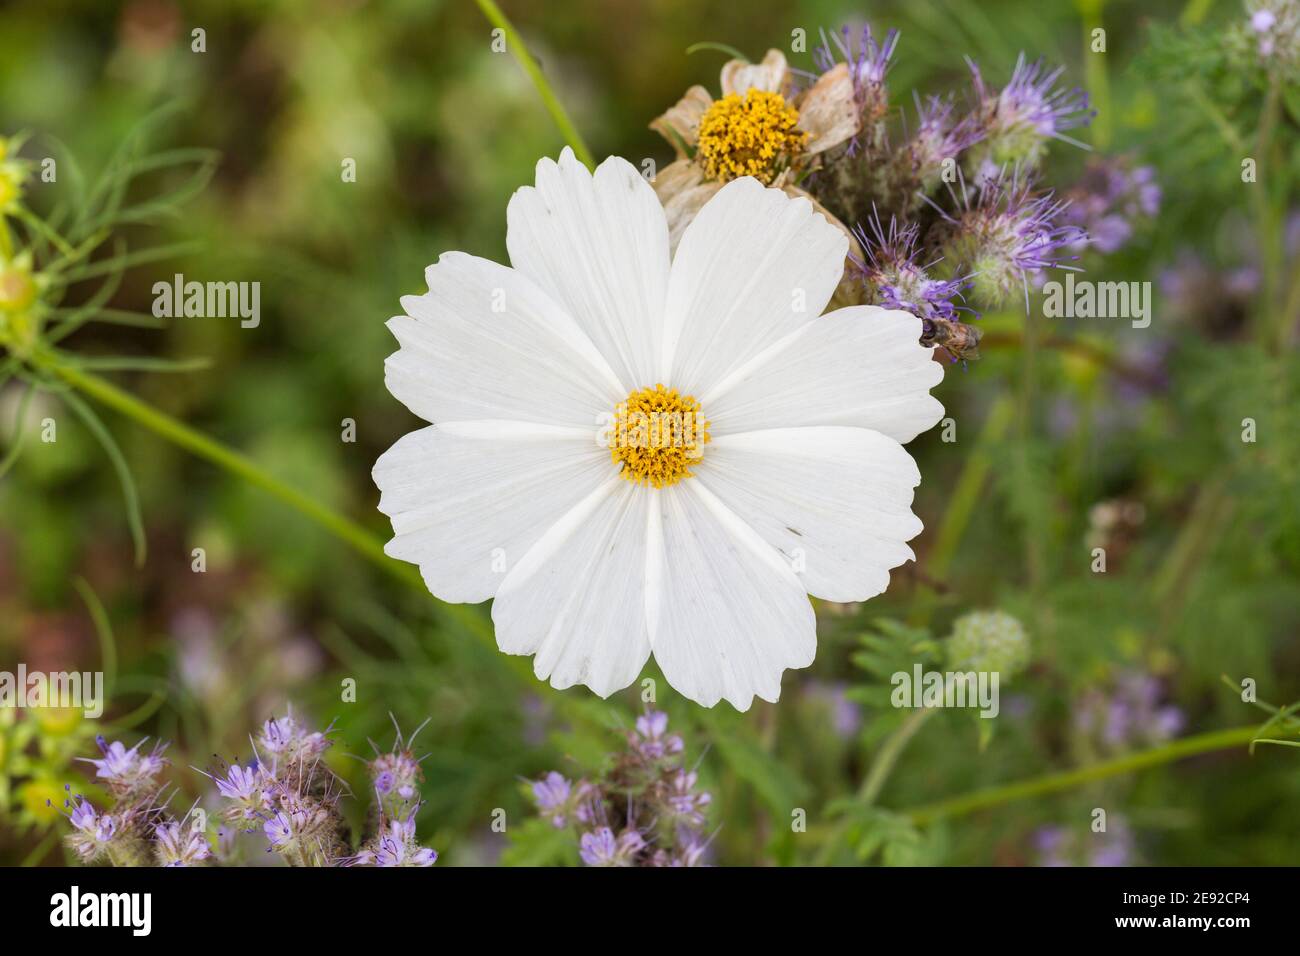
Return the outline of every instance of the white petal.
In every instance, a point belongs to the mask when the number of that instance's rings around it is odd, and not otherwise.
[[[697,398],[725,376],[820,313],[832,295],[842,275],[848,239],[804,198],[793,198],[747,177],[730,182],[708,201],[686,229],[677,250],[670,274],[665,323],[665,371],[659,380]]]
[[[664,297],[669,273],[668,230],[663,209],[650,184],[625,160],[613,156],[601,164],[593,176],[566,147],[558,164],[546,158],[537,163],[536,186],[518,189],[508,205],[507,245],[513,266],[533,279],[569,312],[614,369],[626,392],[655,384],[662,329]]]
[[[772,702],[779,698],[782,671],[810,665],[815,654],[815,618],[802,584],[778,553],[715,498],[697,479],[688,479],[653,496],[652,508],[661,510],[661,537],[651,551],[652,603],[650,609],[650,638],[654,656],[669,683],[681,694],[707,707],[724,698],[740,711],[747,710],[755,695]]]
[[[493,603],[492,614],[500,650],[512,654],[535,654],[534,672],[560,689],[582,683],[603,697],[634,682],[649,656],[645,590],[648,491],[616,477],[589,494],[555,524],[508,574]]]
[[[407,315],[392,318],[387,325],[402,347],[385,361],[386,384],[392,394],[416,414],[430,422],[499,419],[595,428],[599,417],[627,395],[591,343],[553,300],[520,272],[484,259],[451,251],[426,270],[429,293],[401,298]]]
[[[609,450],[597,446],[588,433],[515,423],[481,422],[430,426],[405,435],[377,461],[372,475],[382,494],[378,508],[392,519],[395,536],[384,548],[391,557],[418,564],[430,592],[446,602],[475,603],[488,599],[497,591],[512,563],[518,562],[555,522],[610,476]]]
[[[695,478],[791,562],[809,593],[827,600],[842,602],[865,600],[886,590],[889,570],[915,557],[905,542],[919,534],[923,526],[910,507],[920,474],[911,456],[894,440],[869,429],[843,427],[809,427],[759,431],[723,436],[710,443]]]
[[[904,312],[884,310],[873,306],[853,306],[815,319],[700,398],[713,436],[771,428],[817,425],[849,425],[873,429],[903,444],[937,423],[943,416],[943,406],[927,392],[943,378],[943,366],[932,359],[932,349],[920,345],[921,319]]]

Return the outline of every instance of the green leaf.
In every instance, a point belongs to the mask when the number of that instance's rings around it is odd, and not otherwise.
[[[762,800],[774,814],[783,819],[788,819],[792,810],[803,803],[807,794],[807,788],[794,772],[776,757],[759,746],[749,735],[748,728],[739,720],[732,721],[713,711],[702,711],[696,716],[709,732],[711,741],[724,763],[740,778],[752,785]]]
[[[106,452],[118,477],[127,511],[127,520],[135,548],[136,562],[137,567],[144,565],[147,548],[138,494],[131,472],[119,447],[109,431],[93,410],[72,391],[64,391],[61,397],[81,419]]]
[[[530,818],[519,824],[512,824],[509,830],[511,842],[501,855],[501,864],[506,866],[531,867],[566,865],[576,865],[579,861],[577,853],[577,838],[571,829],[554,827],[548,820]]]

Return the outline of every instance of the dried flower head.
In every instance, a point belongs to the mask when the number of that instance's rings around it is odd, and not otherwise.
[[[727,182],[748,175],[765,184],[785,189],[792,195],[808,196],[795,183],[820,165],[823,155],[849,142],[858,130],[859,118],[848,64],[831,65],[805,89],[796,90],[796,78],[781,51],[771,49],[758,65],[732,59],[721,70],[721,98],[716,101],[704,86],[692,86],[682,99],[649,125],[671,143],[678,158],[654,177],[653,185],[667,216],[671,249],[675,249],[683,231],[707,201]]]

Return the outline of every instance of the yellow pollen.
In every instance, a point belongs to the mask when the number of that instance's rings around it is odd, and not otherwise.
[[[710,441],[709,424],[700,412],[700,404],[691,396],[683,396],[675,389],[667,389],[660,383],[653,387],[634,391],[616,407],[607,440],[613,462],[621,466],[621,476],[635,484],[660,488],[675,484],[683,478],[693,476],[690,467],[702,458],[704,445]]]
[[[767,184],[771,183],[782,165],[803,151],[809,135],[796,127],[799,117],[798,111],[778,93],[749,89],[743,97],[735,92],[713,103],[704,114],[699,123],[697,155],[710,179],[725,182],[744,176],[752,176]]]

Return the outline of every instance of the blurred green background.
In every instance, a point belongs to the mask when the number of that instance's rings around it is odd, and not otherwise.
[[[1300,837],[1300,761],[1290,748],[1237,746],[950,819],[919,821],[901,811],[971,791],[1266,718],[1223,681],[1255,680],[1260,700],[1282,705],[1300,697],[1300,527],[1294,314],[1280,316],[1257,275],[1260,242],[1284,233],[1295,171],[1248,190],[1224,123],[1251,148],[1265,91],[1215,52],[1215,39],[1247,15],[1238,3],[905,0],[873,3],[686,0],[503,2],[595,153],[668,162],[671,151],[646,125],[697,81],[715,91],[723,54],[684,51],[699,40],[728,43],[756,59],[770,46],[788,50],[791,32],[863,22],[902,33],[889,83],[895,104],[911,108],[911,93],[968,89],[967,54],[1003,83],[1021,51],[1067,66],[1065,83],[1087,87],[1100,114],[1082,140],[1154,167],[1165,197],[1160,217],[1120,254],[1082,262],[1104,279],[1152,280],[1158,289],[1153,326],[1060,320],[1026,356],[1023,313],[984,315],[982,359],[952,367],[936,393],[956,423],[955,443],[932,431],[911,444],[924,476],[915,508],[927,527],[887,594],[861,607],[819,607],[819,656],[810,671],[786,673],[780,704],[705,712],[664,689],[661,697],[712,795],[713,861],[734,864],[833,862],[1295,864]],[[183,103],[152,145],[209,147],[221,153],[213,180],[172,223],[126,231],[130,242],[200,239],[201,252],[128,271],[112,305],[148,312],[158,279],[260,280],[262,324],[243,330],[235,320],[177,319],[161,330],[88,326],[64,344],[81,355],[143,354],[211,360],[203,371],[112,376],[141,399],[246,453],[267,470],[387,538],[369,469],[395,438],[421,424],[383,389],[383,359],[395,347],[383,324],[404,294],[424,291],[423,268],[449,248],[505,260],[505,203],[563,143],[529,81],[512,57],[491,52],[490,26],[471,0],[46,2],[0,4],[0,134],[31,130],[26,158],[72,153],[89,173],[160,103]],[[581,688],[559,693],[513,669],[480,633],[270,497],[111,412],[103,413],[138,482],[150,551],[137,570],[119,488],[103,450],[51,392],[24,413],[60,422],[57,443],[32,443],[0,483],[0,669],[100,669],[103,638],[75,581],[83,578],[108,611],[117,684],[104,729],[55,713],[0,716],[0,863],[61,863],[57,805],[66,781],[83,791],[93,732],[170,739],[183,804],[203,792],[188,765],[247,751],[247,733],[287,705],[337,727],[339,773],[360,767],[342,757],[391,740],[390,712],[408,729],[428,718],[421,835],[451,864],[576,861],[573,845],[536,828],[524,780],[553,768],[572,776],[598,766],[640,704],[635,687],[603,703]],[[882,705],[890,662],[976,608],[1002,608],[1025,622],[1033,664],[1007,686],[991,740],[969,713],[943,713],[910,732],[873,801],[854,798],[886,741],[897,742],[909,714]],[[1047,180],[1068,186],[1086,162],[1084,151],[1055,144]],[[20,389],[0,390],[0,447],[10,447]],[[1293,331],[1278,344],[1258,345],[1252,325],[1264,312]],[[35,183],[29,204],[42,211],[65,185]],[[1107,29],[1106,54],[1089,54],[1090,30]],[[339,702],[342,678],[358,680],[358,703]],[[1107,547],[1107,573],[1091,573],[1091,548]],[[1089,830],[1097,806],[1113,821],[1106,835]],[[1242,418],[1258,421],[1258,442],[1240,441]],[[205,548],[207,573],[191,571],[191,550]],[[206,53],[190,52],[193,28],[206,30]],[[498,806],[511,822],[504,835],[489,826]],[[356,420],[356,442],[340,441],[341,421]],[[807,832],[791,830],[793,809],[807,810]],[[1294,136],[1296,119],[1286,108],[1278,136]],[[356,160],[356,183],[340,181],[346,158]],[[812,70],[811,54],[788,53],[794,66]]]

